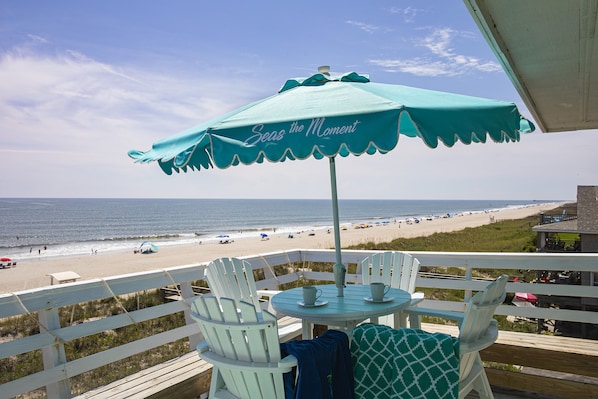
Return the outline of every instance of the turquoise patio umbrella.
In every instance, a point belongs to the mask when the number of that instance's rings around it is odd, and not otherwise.
[[[336,180],[335,157],[342,156],[380,153],[384,154],[396,148],[400,135],[421,138],[428,147],[435,148],[440,142],[450,147],[459,141],[466,144],[491,140],[495,142],[518,142],[521,132],[532,132],[535,128],[532,123],[523,117],[513,103],[402,86],[370,82],[370,77],[353,72],[332,77],[325,68],[311,77],[289,79],[275,95],[247,105],[155,143],[149,151],[129,150],[129,156],[141,163],[156,161],[165,173],[207,169],[215,167],[222,169],[243,164],[305,159],[311,157],[329,159],[336,257],[335,280],[341,297],[346,268],[342,265]]]

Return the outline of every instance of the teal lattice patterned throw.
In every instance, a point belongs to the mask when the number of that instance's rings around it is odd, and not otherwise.
[[[364,324],[354,328],[351,344],[351,354],[354,368],[355,386],[355,398],[372,399],[400,398],[423,399],[446,399],[458,397],[459,374],[459,343],[457,338],[445,334],[431,333],[416,329],[403,328],[396,330],[387,326],[372,324]]]

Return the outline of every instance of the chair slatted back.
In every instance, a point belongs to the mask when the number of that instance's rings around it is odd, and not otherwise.
[[[472,347],[479,346],[481,349],[490,345],[496,340],[498,332],[493,316],[497,307],[505,300],[506,294],[506,284],[508,280],[508,275],[502,275],[492,282],[483,290],[475,294],[467,304],[463,319],[459,327],[459,338],[461,346],[464,348],[468,345]],[[464,352],[463,350],[460,359],[460,374],[462,382],[468,378],[472,378],[475,374],[479,374],[484,382],[483,384],[479,382],[477,388],[480,393],[481,397],[492,397],[487,395],[492,395],[489,385],[485,381],[488,379],[485,375],[478,350]],[[476,368],[480,371],[473,372]]]
[[[402,289],[410,293],[414,293],[415,289],[415,284],[420,265],[420,262],[414,257],[409,254],[398,251],[387,251],[389,252],[377,253],[363,260],[361,266],[362,284],[369,284],[373,282],[382,282],[389,285],[394,288]]]
[[[491,322],[496,309],[500,304],[504,302],[506,295],[506,284],[508,280],[508,275],[502,275],[492,282],[483,290],[475,294],[467,304],[463,319],[459,328],[460,332],[459,337],[461,342],[466,343],[470,343],[476,341],[485,334],[488,326]]]
[[[244,301],[252,303],[259,311],[260,307],[259,296],[258,296],[252,268],[249,262],[236,258],[219,258],[209,263],[205,270],[205,276],[208,281],[208,284],[213,295],[218,298],[224,297],[233,298],[237,303]]]
[[[198,323],[209,348],[201,351],[198,345],[199,356],[214,365],[209,397],[214,398],[232,398],[271,399],[284,398],[283,373],[290,371],[292,366],[297,364],[282,365],[279,344],[276,317],[265,310],[259,316],[254,305],[245,301],[238,302],[231,298],[218,298],[211,296],[202,296],[193,301],[191,317]]]
[[[361,268],[362,284],[366,285],[375,282],[381,282],[394,288],[398,288],[408,292],[412,295],[411,306],[416,306],[419,302],[423,300],[423,293],[415,293],[415,284],[420,265],[419,260],[409,254],[398,251],[389,251],[381,253],[377,253],[363,260],[361,264]],[[394,316],[383,316],[377,319],[378,323],[390,326],[396,326]],[[399,325],[404,327],[407,326],[407,317],[405,313],[401,312]]]
[[[464,399],[471,390],[475,390],[481,399],[490,399],[494,398],[479,352],[494,343],[498,336],[498,329],[497,324],[493,317],[497,307],[503,302],[506,296],[506,284],[508,280],[508,275],[502,275],[474,295],[465,305],[465,312],[446,311],[419,307],[408,308],[405,313],[409,314],[412,327],[420,328],[419,317],[424,316],[440,317],[459,322],[460,379],[459,384],[459,399]]]

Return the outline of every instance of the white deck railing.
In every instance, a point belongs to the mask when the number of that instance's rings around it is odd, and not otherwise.
[[[0,385],[0,398],[8,398],[40,388],[45,387],[48,399],[65,399],[71,396],[70,378],[80,374],[182,338],[189,338],[190,352],[201,338],[198,328],[189,316],[188,302],[194,295],[191,283],[202,279],[204,264],[197,264],[107,278],[82,281],[7,294],[0,294],[0,319],[26,315],[35,318],[40,327],[40,334],[23,337],[0,337],[0,362],[12,356],[41,350],[45,370]],[[465,268],[465,277],[450,279],[421,274],[415,285],[420,288],[455,289],[464,291],[464,301],[475,291],[487,285],[486,281],[472,278],[476,270],[487,269],[513,270],[512,275],[518,275],[520,270],[598,272],[598,254],[563,253],[557,254],[410,252],[420,260],[422,266],[459,267]],[[310,262],[336,263],[333,250],[301,250],[296,250],[245,257],[255,269],[262,269],[266,278],[257,282],[258,289],[276,288],[278,284],[293,282],[301,279],[334,281],[332,272],[314,272],[309,269]],[[112,330],[177,312],[184,312],[187,325],[75,360],[66,359],[64,345],[76,339]],[[89,301],[115,297],[119,303],[121,297],[149,290],[176,286],[185,301],[175,301],[149,308],[127,312],[74,325],[60,325],[58,310]],[[598,312],[565,309],[522,307],[501,305],[495,313],[537,319],[547,319],[598,324]],[[507,291],[580,298],[595,303],[598,299],[598,286],[516,283],[507,283]],[[459,310],[463,308],[463,302],[451,302],[426,299],[420,306]],[[343,251],[343,263],[356,264],[375,251]],[[274,276],[275,266],[289,266],[289,273]],[[359,273],[347,275],[347,283],[360,283]]]

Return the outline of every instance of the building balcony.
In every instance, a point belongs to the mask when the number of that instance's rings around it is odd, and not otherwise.
[[[17,370],[3,370],[4,379],[0,386],[0,398],[25,398],[46,397],[50,399],[139,397],[191,399],[204,397],[209,387],[211,367],[200,360],[193,348],[203,339],[199,329],[189,316],[189,302],[203,292],[194,287],[202,286],[204,263],[99,279],[79,281],[8,294],[0,294],[0,319],[16,320],[20,317],[34,319],[39,329],[28,334],[4,335],[0,341],[0,359],[2,363],[20,356],[42,357],[43,369],[21,376]],[[561,336],[558,330],[547,334],[500,331],[498,342],[482,353],[490,381],[497,398],[517,397],[598,398],[598,341]],[[459,294],[459,300],[425,299],[420,306],[449,310],[463,310],[464,304],[474,292],[483,288],[492,274],[503,273],[518,276],[523,271],[598,273],[598,253],[481,253],[409,252],[420,260],[422,270],[417,279],[418,290],[450,290]],[[256,271],[257,289],[271,289],[302,284],[304,280],[319,282],[334,282],[332,266],[335,262],[334,250],[298,249],[245,257]],[[591,307],[543,306],[515,306],[507,302],[497,308],[496,316],[552,324],[572,323],[584,326],[590,337],[598,325],[598,314]],[[143,359],[148,350],[183,342],[185,350],[170,359],[106,384],[94,382],[80,383],[80,377],[104,368],[122,367],[133,356],[141,354]],[[81,338],[91,336],[108,341],[112,340],[118,329],[160,319],[172,315],[181,315],[182,325],[166,326],[163,332],[136,337],[132,340],[83,357],[78,356],[76,348]],[[595,303],[598,299],[598,287],[593,283],[588,285],[542,284],[513,279],[507,285],[507,293],[530,293],[550,304],[552,297]],[[73,322],[72,313],[77,306],[94,301],[111,301],[115,304],[112,313],[105,317],[88,317],[82,322]],[[360,283],[360,276],[356,271],[357,264],[376,251],[343,251],[343,262],[348,266],[347,283]],[[140,309],[128,309],[122,304],[144,293],[160,291],[168,299],[151,307]],[[424,329],[455,333],[457,327],[424,323]],[[426,273],[430,268],[446,268],[451,274]],[[315,265],[323,267],[325,271],[316,271]]]

